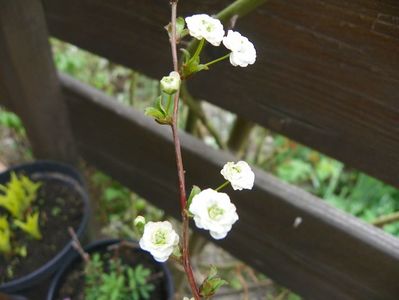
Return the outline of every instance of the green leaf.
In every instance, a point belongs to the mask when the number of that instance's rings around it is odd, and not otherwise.
[[[10,226],[5,216],[1,216],[0,219],[0,253],[7,254],[11,253],[11,235]]]
[[[200,64],[200,57],[198,56],[194,56],[190,59],[188,61],[187,57],[188,57],[183,50],[183,54],[185,54],[185,62],[182,67],[183,78],[184,77],[186,78],[198,72],[210,69],[204,64]]]
[[[184,18],[180,17],[179,16],[176,20],[176,31],[177,39],[181,39],[182,37],[182,35],[184,31],[185,26],[185,22]]]
[[[157,123],[164,125],[168,125],[172,124],[172,117],[168,115],[168,114],[165,110],[162,104],[162,96],[159,96],[155,104],[155,107],[148,107],[144,110],[146,115],[154,118]]]
[[[165,117],[164,113],[160,110],[156,108],[152,107],[149,107],[145,109],[145,115],[152,117],[155,119],[161,119]]]
[[[188,30],[186,29],[185,28],[185,22],[184,18],[180,17],[179,16],[176,20],[176,38],[177,42],[180,42],[181,39],[188,34]],[[171,39],[172,33],[172,24],[170,23],[164,27],[168,33],[169,38]]]
[[[193,186],[191,190],[190,194],[187,201],[187,208],[188,210],[190,206],[192,201],[193,197],[201,192],[201,190],[198,186],[194,185]]]
[[[183,54],[184,65],[185,63],[186,65],[189,61],[191,57],[191,55],[189,51],[185,49],[181,48],[183,49],[180,49]]]
[[[197,72],[204,70],[209,70],[209,67],[204,64],[199,64],[197,67]]]
[[[160,111],[162,112],[163,116],[167,116],[167,112],[165,110],[162,104],[162,96],[159,96],[157,99],[156,104],[156,108]]]
[[[26,220],[25,222],[15,219],[13,224],[34,238],[38,240],[40,240],[42,237],[39,226],[39,212],[37,212],[27,215]]]
[[[211,266],[211,268],[208,275],[201,285],[199,291],[200,289],[200,295],[206,299],[214,295],[220,287],[226,284],[228,284],[228,282],[224,280],[219,277],[217,277],[217,269],[215,266]]]

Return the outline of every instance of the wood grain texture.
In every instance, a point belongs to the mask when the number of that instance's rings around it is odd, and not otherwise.
[[[399,147],[399,2],[391,0],[356,0],[352,1],[332,0],[270,0],[255,12],[237,23],[238,29],[255,43],[258,53],[258,60],[255,65],[244,70],[230,67],[227,63],[216,67],[214,71],[193,78],[192,88],[197,97],[204,98],[218,105],[321,151],[398,187]],[[165,74],[171,69],[170,56],[167,38],[161,25],[167,23],[169,12],[167,1],[116,0],[111,2],[99,0],[82,1],[78,0],[44,0],[51,34],[156,78]],[[215,13],[230,1],[215,1],[191,0],[180,2],[180,15],[186,15],[198,12]],[[209,48],[207,53],[210,58],[218,55],[215,48]]]
[[[16,111],[22,120],[33,148],[34,153],[37,158],[56,159],[70,162],[74,161],[76,157],[65,104],[63,100],[57,74],[53,64],[42,4],[39,0],[0,0],[0,95],[6,105]]]
[[[327,205],[319,199],[302,190],[284,183],[272,176],[257,170],[254,190],[245,192],[228,191],[239,212],[240,219],[227,238],[217,243],[242,260],[309,299],[339,300],[360,299],[398,300],[399,288],[397,281],[399,274],[399,240]],[[159,125],[139,112],[121,105],[115,100],[63,74],[62,79],[75,136],[80,150],[86,159],[115,178],[133,189],[169,214],[179,218],[179,205],[173,148],[170,129]],[[181,133],[184,161],[189,185],[194,183],[203,188],[216,185],[223,181],[219,172],[225,162],[234,159],[229,155],[212,149],[187,134]],[[294,227],[294,221],[298,217],[302,219],[301,225]]]

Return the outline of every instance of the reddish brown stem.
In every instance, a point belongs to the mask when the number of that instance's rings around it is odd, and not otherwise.
[[[189,217],[187,211],[187,199],[185,187],[185,179],[184,170],[177,124],[178,117],[179,97],[180,91],[177,91],[174,98],[173,123],[171,124],[174,143],[178,176],[180,200],[181,207],[183,228],[182,245],[182,260],[184,269],[188,279],[191,290],[195,300],[200,300],[201,298],[195,280],[190,261],[189,248]],[[172,11],[171,22],[172,28],[171,39],[170,41],[173,61],[174,71],[178,72],[177,44],[176,39],[176,22],[177,0],[171,0]]]

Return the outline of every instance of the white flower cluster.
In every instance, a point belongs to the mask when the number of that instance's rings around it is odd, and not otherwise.
[[[215,46],[219,46],[222,42],[227,49],[231,50],[230,58],[230,63],[234,66],[247,67],[247,66],[255,63],[256,59],[256,51],[254,46],[248,39],[237,32],[229,30],[227,36],[225,36],[225,32],[220,21],[205,14],[199,14],[184,18],[185,19],[189,33],[193,37],[199,40],[204,39]]]
[[[211,236],[215,239],[223,239],[231,229],[233,224],[239,219],[235,206],[231,201],[228,195],[209,188],[200,192],[194,196],[189,207],[189,211],[193,216],[196,226],[201,229],[209,230]],[[139,227],[144,224],[144,233],[139,243],[142,249],[148,251],[153,255],[154,259],[160,262],[165,262],[173,252],[179,241],[179,237],[172,227],[171,223],[167,221],[161,222],[149,222],[145,224],[145,219],[140,216],[135,219],[134,224]],[[221,173],[226,180],[230,182],[234,190],[252,189],[255,176],[249,165],[243,161],[236,162],[238,163],[230,162],[226,163],[221,171]]]
[[[232,226],[239,218],[236,212],[236,207],[230,200],[229,196],[225,193],[221,193],[212,189],[205,189],[193,197],[192,202],[189,208],[189,212],[194,215],[194,220],[197,227],[201,229],[205,229],[210,231],[210,235],[215,239],[222,239],[226,237],[227,233],[231,230]],[[237,163],[229,162],[225,164],[221,172],[225,179],[230,182],[234,190],[252,189],[255,176],[250,167],[245,161],[240,161]]]

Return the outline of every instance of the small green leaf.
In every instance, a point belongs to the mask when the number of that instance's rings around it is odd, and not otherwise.
[[[155,119],[161,119],[165,116],[163,112],[156,108],[152,107],[149,107],[145,109],[145,113],[146,115],[154,118]]]
[[[191,190],[190,194],[187,201],[187,210],[190,207],[193,197],[201,192],[201,190],[198,186],[194,185],[193,186]]]
[[[160,111],[162,112],[163,116],[167,116],[167,114],[162,104],[162,96],[159,96],[157,99],[156,104],[156,108]]]
[[[157,123],[164,125],[168,125],[172,124],[172,117],[168,115],[168,114],[165,110],[162,104],[162,96],[159,96],[155,104],[155,107],[147,107],[145,110],[145,115],[149,116],[154,118]]]
[[[189,61],[191,57],[191,55],[189,51],[185,49],[181,48],[183,49],[180,49],[183,54],[184,64],[187,64]]]
[[[180,248],[180,246],[175,246],[177,247],[174,247],[172,255],[177,259],[180,259],[182,256],[182,252]]]
[[[183,64],[182,69],[183,77],[187,78],[188,77],[198,72],[209,69],[207,65],[203,64],[200,64],[200,57],[195,55],[189,59],[188,60],[189,57],[187,53],[186,53],[182,50],[184,55],[184,59],[185,61]]]
[[[176,20],[176,34],[178,39],[180,39],[182,36],[182,34],[184,30],[185,26],[185,22],[184,18],[180,17],[179,16]]]
[[[180,42],[181,39],[188,34],[188,30],[186,29],[185,28],[185,22],[184,18],[180,17],[179,16],[176,20],[176,38],[177,42]],[[169,24],[164,27],[168,33],[169,38],[171,39],[172,33],[172,26],[170,22]]]
[[[220,287],[226,284],[228,284],[228,282],[224,280],[219,277],[217,277],[217,269],[215,266],[211,266],[211,268],[208,275],[201,285],[200,288],[200,295],[206,299],[214,295]]]
[[[22,230],[27,233],[35,239],[40,240],[42,237],[39,226],[39,212],[36,212],[31,214],[27,215],[26,220],[25,222],[15,219],[13,224]]]
[[[207,65],[203,64],[199,64],[197,67],[197,72],[204,70],[209,70],[209,67]]]

